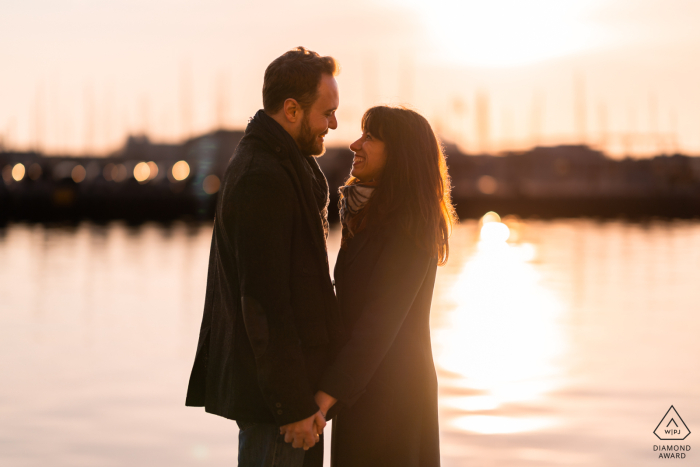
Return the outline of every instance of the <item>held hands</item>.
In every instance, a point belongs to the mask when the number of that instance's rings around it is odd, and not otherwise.
[[[323,433],[326,423],[325,415],[328,411],[338,400],[323,391],[318,391],[315,396],[315,400],[320,409],[317,413],[306,419],[300,421],[285,425],[280,428],[280,434],[285,434],[285,442],[292,443],[293,448],[302,448],[307,450],[315,445],[319,439],[319,435]]]
[[[307,450],[314,446],[319,440],[319,435],[322,434],[323,430],[326,425],[326,421],[323,414],[320,410],[313,415],[303,420],[285,425],[280,428],[280,434],[285,434],[285,442],[292,443],[293,448],[302,448]]]

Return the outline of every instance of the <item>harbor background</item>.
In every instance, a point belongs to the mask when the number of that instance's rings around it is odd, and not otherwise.
[[[504,218],[500,225],[510,226],[510,240],[504,241],[502,228],[485,228],[476,220],[462,221],[453,234],[450,262],[438,271],[431,321],[434,355],[440,386],[441,453],[444,466],[653,466],[661,462],[652,445],[663,443],[652,433],[672,404],[693,432],[700,422],[700,373],[695,357],[700,350],[696,273],[700,258],[700,222],[683,220],[640,223],[583,219],[521,220]],[[120,222],[98,225],[86,222],[73,227],[46,227],[40,224],[14,224],[0,231],[0,370],[6,375],[0,388],[0,463],[7,466],[235,465],[238,433],[234,422],[183,405],[203,306],[211,224],[176,222],[169,226],[152,223],[130,226]],[[340,240],[337,226],[329,238],[329,256],[333,264]],[[691,465],[697,453],[691,449],[685,462]],[[692,434],[682,443],[697,447]]]
[[[349,173],[352,155],[346,146],[359,136],[361,113],[376,104],[406,104],[427,116],[445,146],[460,223],[452,236],[451,261],[438,271],[431,322],[434,356],[439,376],[442,459],[444,466],[651,466],[663,461],[652,448],[662,442],[652,433],[672,404],[693,432],[700,424],[699,317],[697,275],[700,253],[700,3],[689,0],[435,0],[271,1],[255,3],[177,0],[26,0],[0,3],[0,329],[0,464],[16,466],[235,465],[236,424],[183,405],[201,317],[212,220],[223,173],[248,120],[261,106],[262,78],[267,63],[298,44],[340,61],[338,128],[327,135],[328,152],[319,160],[331,186],[330,220],[337,220],[336,189]],[[340,235],[335,223],[329,239],[329,259],[334,262]],[[693,434],[678,443],[694,447],[683,462],[693,464],[697,448]]]

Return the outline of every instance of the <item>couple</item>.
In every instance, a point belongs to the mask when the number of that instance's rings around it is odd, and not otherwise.
[[[236,421],[239,427],[239,467],[280,467],[323,466],[323,430],[327,419],[333,418],[331,465],[335,467],[432,467],[440,465],[436,376],[431,351],[429,316],[437,265],[448,260],[448,233],[455,220],[445,159],[435,135],[425,118],[409,109],[379,106],[368,109],[361,121],[362,136],[349,147],[355,153],[350,177],[341,189],[342,242],[334,273],[337,297],[330,277],[326,246],[329,186],[314,157],[324,153],[324,136],[337,126],[335,114],[339,101],[336,60],[299,47],[275,59],[264,72],[263,107],[250,121],[226,171],[216,212],[210,256],[204,313],[186,404]]]

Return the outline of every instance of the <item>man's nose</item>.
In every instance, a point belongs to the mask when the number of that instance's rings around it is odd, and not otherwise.
[[[335,115],[332,115],[330,119],[329,120],[329,128],[334,130],[336,129],[338,125],[337,123],[337,119]]]

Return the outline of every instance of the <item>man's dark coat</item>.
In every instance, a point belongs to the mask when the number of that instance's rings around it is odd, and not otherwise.
[[[318,382],[330,358],[330,348],[340,330],[336,301],[329,273],[323,221],[314,189],[314,178],[321,183],[327,200],[328,187],[315,159],[303,156],[291,136],[273,119],[260,110],[251,121],[225,173],[216,213],[210,256],[204,311],[196,357],[190,379],[186,402],[187,406],[204,406],[207,411],[230,419],[276,423],[280,426],[309,417],[319,409],[313,398]]]

